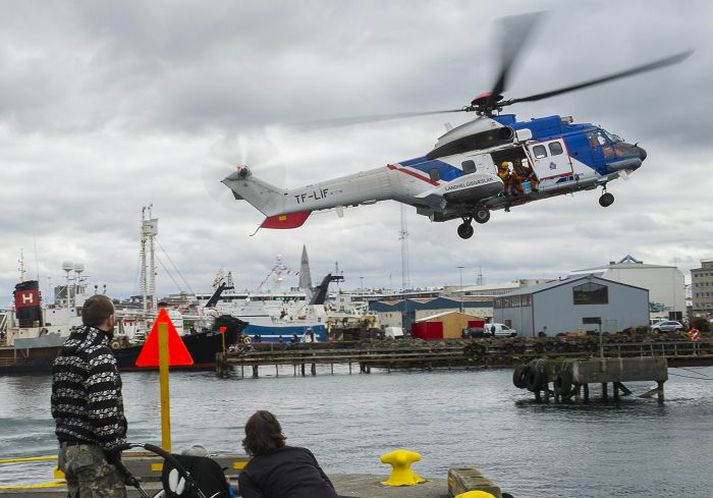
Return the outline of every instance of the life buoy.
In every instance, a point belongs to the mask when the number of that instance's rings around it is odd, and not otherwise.
[[[554,387],[556,393],[562,396],[566,396],[569,395],[572,389],[572,375],[571,371],[567,370],[560,370],[556,376],[553,383]]]
[[[700,341],[701,338],[701,334],[699,330],[695,328],[692,328],[688,333],[689,338],[692,342],[696,342]]]
[[[533,367],[529,367],[527,371],[526,378],[526,387],[528,391],[535,392],[542,390],[542,385],[543,379],[542,374],[537,368]]]
[[[119,340],[117,339],[113,339],[115,340],[112,340],[110,345],[113,350],[119,349],[121,348],[121,344]]]
[[[519,365],[514,369],[513,376],[513,383],[515,387],[522,389],[526,387],[526,377],[528,366],[526,365]]]

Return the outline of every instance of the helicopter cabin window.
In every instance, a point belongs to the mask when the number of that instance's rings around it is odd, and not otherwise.
[[[429,172],[430,179],[433,181],[439,181],[440,179],[440,174],[438,169],[436,168],[432,168]]]
[[[559,155],[563,153],[563,149],[561,144],[558,142],[551,142],[548,146],[550,153],[550,155],[554,156]]]
[[[463,172],[466,174],[475,173],[476,171],[476,166],[473,160],[466,160],[461,163],[462,165]]]
[[[544,146],[542,145],[537,145],[532,149],[536,159],[541,159],[547,157],[547,152]]]

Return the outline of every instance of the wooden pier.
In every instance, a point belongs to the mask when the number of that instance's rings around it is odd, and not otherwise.
[[[591,337],[573,339],[555,338],[532,339],[518,338],[504,338],[443,341],[376,341],[365,343],[327,343],[284,345],[260,345],[263,349],[217,355],[216,370],[219,376],[259,377],[261,367],[274,369],[274,376],[281,375],[280,366],[291,365],[293,376],[317,375],[317,365],[329,365],[331,375],[335,365],[347,365],[349,373],[370,373],[371,368],[381,368],[389,372],[393,369],[416,369],[429,370],[437,368],[472,367],[498,367],[513,366],[536,359],[567,358],[585,360],[597,357],[612,358],[664,358],[670,366],[704,366],[713,365],[713,339],[707,338],[699,342],[683,340],[662,339],[657,336],[636,340],[624,337],[612,336],[602,343]]]
[[[250,377],[257,378],[259,374],[259,367],[274,367],[275,376],[280,376],[279,365],[292,365],[294,376],[306,376],[309,369],[310,375],[316,375],[316,365],[330,365],[330,374],[334,374],[334,365],[347,365],[349,373],[370,373],[372,368],[383,368],[389,371],[393,369],[416,368],[427,370],[446,367],[461,366],[468,363],[468,358],[464,352],[462,345],[430,346],[426,344],[426,347],[410,348],[406,349],[398,347],[361,347],[332,349],[312,348],[278,348],[271,351],[256,351],[221,354],[217,355],[216,370],[220,376],[227,376],[239,369],[240,378],[246,378],[246,369]]]

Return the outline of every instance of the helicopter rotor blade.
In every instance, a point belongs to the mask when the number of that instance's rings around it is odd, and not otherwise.
[[[628,77],[678,63],[682,62],[693,53],[693,50],[688,50],[671,56],[623,71],[592,80],[550,91],[519,98],[510,99],[497,104],[501,107],[520,102],[530,102],[537,101],[558,95]]]
[[[513,66],[523,47],[543,17],[543,12],[530,13],[505,17],[500,20],[501,38],[501,44],[502,48],[500,66],[500,72],[490,93],[494,96],[500,95],[506,90],[510,73]]]
[[[428,111],[412,112],[372,115],[359,116],[300,122],[288,125],[299,130],[306,131],[347,126],[365,123],[375,122],[408,118],[432,115],[461,112],[465,112],[466,108],[457,109]]]

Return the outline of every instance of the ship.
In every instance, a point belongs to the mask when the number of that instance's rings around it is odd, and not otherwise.
[[[170,367],[174,369],[210,370],[216,367],[216,354],[225,350],[237,342],[243,331],[247,327],[248,323],[230,316],[218,316],[215,320],[212,328],[182,335],[181,338],[193,360],[193,364],[189,366]],[[147,368],[134,366],[144,344],[123,346],[112,340],[113,351],[120,371],[147,370]],[[225,333],[220,331],[225,326]]]
[[[43,307],[38,280],[30,280],[17,283],[14,292],[14,307],[3,316],[1,324],[3,342],[0,346],[0,374],[41,374],[51,372],[53,362],[71,331],[72,327],[81,326],[81,306],[78,302],[84,303],[83,287],[78,286],[68,308]],[[236,342],[249,323],[233,317],[220,315],[210,318],[211,326],[192,331],[181,336],[194,362],[194,365],[180,368],[199,369],[211,369],[215,367],[215,355]],[[117,334],[110,343],[120,370],[139,370],[134,365],[144,343],[132,343],[124,336]],[[65,310],[67,313],[57,313],[58,309]],[[220,333],[221,327],[225,327],[225,334]],[[52,321],[48,320],[50,316],[55,317]],[[59,317],[63,317],[63,321],[58,321]]]
[[[213,283],[214,291],[210,294],[196,294],[197,301],[207,309],[212,309],[222,314],[232,316],[250,323],[243,331],[255,342],[275,343],[286,342],[322,342],[328,340],[326,302],[330,282],[343,282],[343,275],[331,273],[327,274],[318,286],[312,287],[307,251],[303,245],[300,272],[294,272],[286,267],[279,256],[267,276],[255,291],[236,292],[231,273],[224,274],[221,270],[216,276]],[[284,274],[299,274],[299,286],[285,291],[280,289]],[[269,289],[263,289],[269,281],[273,281]]]

